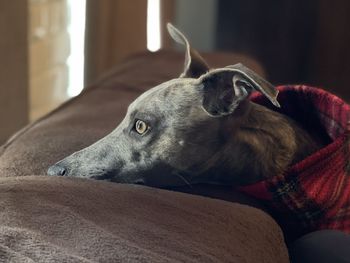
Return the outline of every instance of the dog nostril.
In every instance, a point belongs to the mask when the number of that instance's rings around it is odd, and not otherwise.
[[[50,167],[47,172],[48,175],[57,176],[62,176],[67,175],[67,171],[66,168],[58,165],[54,165]]]
[[[64,176],[66,173],[66,169],[62,167],[61,168],[59,172],[59,175]]]

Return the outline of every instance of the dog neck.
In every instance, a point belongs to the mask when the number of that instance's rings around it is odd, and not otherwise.
[[[230,177],[236,185],[248,185],[265,179],[272,176],[281,174],[285,171],[293,164],[303,159],[314,152],[321,147],[313,139],[309,134],[294,121],[286,116],[262,106],[249,101],[246,101],[238,111],[236,115],[234,115],[228,119],[223,130],[229,130],[229,137],[223,149],[225,162],[217,165],[225,168],[226,170],[230,171]]]

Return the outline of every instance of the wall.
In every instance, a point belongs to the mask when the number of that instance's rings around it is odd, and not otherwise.
[[[68,68],[66,62],[70,52],[69,43],[69,35],[67,31],[68,21],[68,9],[66,0],[29,0],[29,15],[30,19],[29,28],[30,71],[30,119],[34,120],[56,107],[67,99],[68,75]]]
[[[175,25],[188,36],[192,45],[197,49],[203,51],[212,51],[215,47],[215,41],[217,21],[217,16],[218,0],[177,0],[175,4]]]
[[[134,53],[146,50],[146,20],[147,0],[107,0],[101,1],[91,0],[87,0],[87,19],[85,57],[85,80],[87,84],[91,83],[102,76],[127,56]]]
[[[28,62],[27,39],[27,1],[17,0],[0,1],[0,56],[1,60],[0,67],[0,143],[1,145],[11,134],[19,129],[28,122]]]
[[[87,0],[87,13],[85,53],[85,80],[86,84],[92,83],[112,69],[117,64],[127,57],[133,54],[146,51],[147,34],[146,30],[147,18],[147,0],[107,0],[101,1],[91,0]],[[172,45],[173,41],[169,39],[166,29],[166,22],[173,22],[174,12],[174,4],[175,0],[161,0],[161,35],[162,47],[168,47]]]

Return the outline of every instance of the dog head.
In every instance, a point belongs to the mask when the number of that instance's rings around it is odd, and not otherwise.
[[[210,70],[207,64],[197,51],[192,49],[184,35],[169,23],[168,30],[173,39],[186,47],[184,71],[179,77],[161,84],[144,93],[131,103],[124,119],[117,128],[108,135],[87,148],[78,151],[60,161],[48,169],[48,175],[72,176],[108,180],[124,183],[137,183],[155,186],[171,186],[203,182],[222,183],[222,179],[219,174],[224,174],[219,168],[223,161],[220,153],[229,138],[235,123],[239,123],[240,118],[244,118],[248,96],[254,90],[261,92],[275,105],[279,106],[276,98],[278,93],[271,84],[261,78],[257,74],[240,64],[222,68]]]

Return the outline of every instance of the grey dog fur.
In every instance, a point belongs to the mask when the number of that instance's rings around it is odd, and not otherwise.
[[[186,47],[184,71],[179,77],[163,83],[141,94],[129,107],[124,119],[114,131],[90,146],[72,154],[49,168],[47,174],[101,179],[124,183],[137,183],[161,187],[201,183],[246,185],[283,172],[293,163],[316,151],[320,146],[315,143],[309,134],[288,117],[251,102],[248,98],[252,91],[256,90],[265,95],[275,106],[280,107],[277,98],[278,92],[274,86],[241,64],[215,69],[211,69],[197,51],[192,48],[184,35],[169,23],[168,30],[173,39]],[[143,120],[150,128],[142,136],[135,131],[136,120]]]

